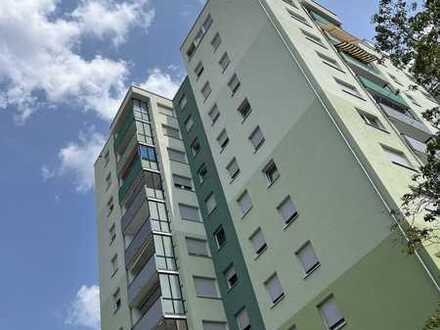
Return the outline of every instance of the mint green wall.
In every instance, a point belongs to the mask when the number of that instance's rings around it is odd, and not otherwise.
[[[341,311],[345,316],[347,321],[346,330],[369,330],[373,329],[388,330],[422,330],[425,321],[433,312],[438,302],[439,297],[428,279],[413,256],[408,256],[400,252],[402,247],[398,242],[399,238],[392,233],[386,240],[343,275],[329,285],[327,289],[317,296],[306,306],[297,313],[279,329],[287,330],[292,324],[296,324],[298,330],[314,330],[323,328],[323,323],[318,310],[316,306],[332,293]]]
[[[231,217],[212,156],[200,118],[199,112],[195,102],[193,92],[188,80],[186,78],[175,98],[175,107],[188,155],[191,155],[190,145],[197,135],[201,145],[201,151],[194,157],[189,156],[189,161],[191,168],[204,222],[217,276],[219,287],[222,294],[225,310],[229,323],[230,330],[238,329],[235,319],[235,315],[246,305],[253,329],[263,330],[267,327],[263,323],[256,298],[243,257]],[[223,273],[231,264],[233,263],[238,274],[239,282],[234,288],[228,290]],[[221,224],[224,228],[227,240],[226,244],[218,251],[213,234]],[[207,215],[204,199],[212,192],[214,192],[217,204],[216,208],[211,214]],[[207,179],[203,184],[199,184],[197,170],[203,162],[207,165],[208,175]],[[186,133],[184,122],[190,114],[193,116],[194,124],[190,132]],[[178,107],[178,101],[184,93],[189,101],[183,110]]]

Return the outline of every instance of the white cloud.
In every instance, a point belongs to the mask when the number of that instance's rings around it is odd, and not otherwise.
[[[89,287],[84,285],[78,290],[74,299],[69,308],[65,322],[67,324],[75,326],[80,326],[89,328],[99,330],[100,326],[100,318],[99,295],[99,288],[96,284]]]
[[[76,19],[80,24],[81,30],[89,34],[95,35],[100,38],[110,37],[116,46],[125,41],[130,28],[138,25],[147,30],[152,23],[155,15],[154,9],[149,8],[149,2],[145,0],[127,1],[119,4],[106,0],[83,0],[81,5],[72,13],[72,17]]]
[[[119,100],[123,97],[126,87],[125,83],[129,72],[127,62],[97,56],[85,59],[78,52],[84,35],[91,35],[101,38],[110,38],[115,44],[119,44],[125,40],[130,29],[136,26],[148,27],[154,18],[154,11],[148,8],[148,0],[128,1],[119,5],[109,0],[84,0],[72,14],[66,13],[60,14],[57,10],[58,0],[0,0],[0,30],[2,34],[0,41],[0,109],[12,108],[16,110],[16,118],[23,121],[40,108],[55,105],[70,104],[82,109],[95,111],[101,118],[109,120],[115,113]]]
[[[158,94],[168,98],[172,99],[177,91],[182,80],[168,72],[165,72],[158,68],[155,68],[151,70],[150,69],[148,78],[143,82],[137,85],[140,87],[147,90]],[[175,71],[176,69],[171,66],[169,68],[170,71]]]
[[[50,169],[49,168],[48,166],[44,165],[41,169],[41,174],[43,178],[44,181],[46,181],[52,178],[56,175],[56,172]]]
[[[73,181],[77,192],[85,192],[91,189],[94,184],[94,169],[93,165],[99,154],[105,142],[104,136],[92,130],[87,133],[81,132],[79,136],[79,141],[69,143],[59,151],[58,155],[60,163],[59,167],[56,171],[57,175],[62,176],[66,175],[73,177]]]

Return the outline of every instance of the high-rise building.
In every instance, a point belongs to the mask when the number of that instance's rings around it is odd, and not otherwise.
[[[397,69],[368,43],[345,31],[337,15],[312,0],[208,0],[181,48],[188,75],[172,101],[134,87],[130,89],[111,127],[110,137],[96,164],[102,329],[274,330],[365,329],[410,330],[421,329],[440,298],[439,245],[426,246],[413,256],[405,255],[405,229],[409,223],[417,225],[422,219],[402,219],[401,199],[419,166],[425,162],[426,142],[434,132],[421,114],[437,102],[421,87],[415,90],[408,87],[414,84],[409,74]]]
[[[212,328],[221,326],[226,320],[205,231],[193,186],[190,170],[173,108],[172,101],[132,86],[128,92],[112,124],[110,136],[95,165],[98,224],[101,314],[101,328],[108,330],[141,330],[152,329],[175,330],[202,329],[202,324]]]

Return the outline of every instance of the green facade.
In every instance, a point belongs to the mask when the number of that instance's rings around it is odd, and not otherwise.
[[[238,329],[235,317],[245,306],[248,312],[252,328],[262,330],[266,329],[259,309],[259,305],[254,291],[238,240],[227,203],[211,152],[189,80],[185,79],[174,99],[175,108],[185,146],[187,152],[201,211],[205,226],[219,285],[230,330]],[[224,273],[233,264],[235,268],[239,279],[237,284],[230,290],[227,286]],[[226,233],[226,242],[219,250],[216,244],[214,234],[221,225]],[[204,200],[213,192],[216,200],[216,208],[208,215]],[[205,164],[208,174],[206,179],[201,185],[198,179],[198,170],[202,164]],[[191,158],[191,145],[196,137],[200,143],[200,152]],[[190,131],[186,133],[185,122],[191,115],[194,123]],[[179,101],[184,94],[187,99],[187,103],[183,109],[179,108]]]

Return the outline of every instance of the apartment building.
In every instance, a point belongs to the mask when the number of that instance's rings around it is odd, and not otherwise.
[[[203,224],[183,143],[173,107],[172,101],[132,86],[128,92],[111,126],[111,133],[95,165],[98,224],[101,317],[101,328],[107,330],[132,330],[161,329],[167,330],[216,329],[227,322],[207,241],[205,228]]]
[[[95,164],[98,226],[101,314],[102,330],[273,330],[366,329],[409,330],[420,329],[440,299],[439,248],[431,245],[413,257],[402,253],[406,220],[402,220],[400,205],[412,176],[426,159],[426,142],[434,132],[420,114],[437,103],[424,89],[411,90],[412,77],[394,67],[368,44],[345,30],[336,14],[311,0],[208,0],[180,49],[188,75],[172,101],[136,87],[130,87],[111,126],[108,140]]]
[[[174,99],[174,106],[185,146],[216,275],[228,323],[215,329],[301,330],[334,329],[421,329],[426,319],[433,311],[439,298],[438,246],[430,246],[411,258],[402,252],[404,240],[401,230],[390,230],[394,225],[405,226],[400,209],[401,199],[418,167],[425,161],[426,142],[434,131],[420,114],[436,105],[435,101],[424,89],[410,90],[411,76],[395,68],[368,44],[345,30],[336,14],[311,0],[209,0],[180,48],[188,75]]]

